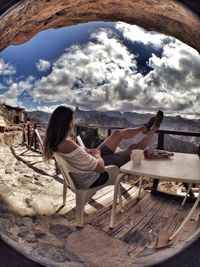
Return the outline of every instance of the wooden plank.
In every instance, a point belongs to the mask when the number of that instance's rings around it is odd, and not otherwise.
[[[180,235],[179,236],[179,243],[184,243],[185,241],[186,240],[192,237],[195,233],[199,233],[200,229],[200,218],[199,220],[198,216],[200,213],[200,207],[198,206],[190,220],[187,223],[182,230]]]
[[[95,207],[94,204],[95,201],[98,201],[98,203],[105,207],[106,206],[108,206],[112,204],[113,199],[113,195],[114,191],[112,190],[115,189],[111,187],[111,190],[105,194],[99,194],[99,197],[97,198],[93,198],[93,201],[92,201],[88,203],[90,204],[86,205],[86,209],[85,209],[88,214],[90,209],[92,212],[89,213],[95,212],[94,211],[94,209],[91,209],[91,206]],[[129,186],[125,186],[127,187],[122,190],[122,195],[123,197],[126,193],[131,191],[132,189],[133,188]],[[100,191],[99,193],[101,193]],[[123,199],[124,201],[124,198]]]
[[[163,205],[164,201],[162,200],[158,201],[157,199],[154,199],[148,207],[145,212],[144,214],[143,210],[139,217],[135,219],[127,233],[121,238],[123,241],[134,247],[144,239],[145,235],[143,237],[143,231],[145,227],[156,215],[159,209]]]
[[[146,191],[142,190],[141,192],[141,196],[140,200],[138,202],[137,196],[138,198],[138,187],[137,190],[133,191],[129,203],[127,199],[126,204],[127,205],[123,205],[123,210],[117,212],[116,221],[114,226],[115,227],[111,229],[109,226],[109,222],[103,229],[106,233],[107,231],[110,236],[115,236],[120,230],[123,226],[127,226],[128,223],[129,225],[132,215],[132,211],[134,208],[134,206],[138,206],[138,210],[137,208],[138,212],[140,209],[138,205],[139,202],[147,193]]]
[[[141,227],[138,229],[138,226],[136,227],[141,233],[142,238],[138,241],[135,243],[131,244],[131,249],[129,249],[129,254],[134,253],[134,255],[140,253],[145,248],[150,248],[155,247],[158,243],[158,234],[162,228],[162,227],[165,223],[165,219],[164,216],[165,210],[169,204],[170,200],[159,200],[158,198],[158,203],[163,202],[162,203],[155,212],[153,216],[149,217],[149,221],[146,221],[146,224],[144,224],[142,229]],[[159,241],[161,246],[161,242],[162,240],[164,244],[164,237],[166,237],[167,236],[160,235],[160,239]],[[169,245],[168,241],[165,245],[169,246]],[[149,212],[152,213],[152,210]],[[169,239],[169,234],[168,237]]]
[[[155,198],[152,198],[150,194],[151,193],[146,193],[143,198],[142,198],[138,201],[136,200],[133,206],[129,208],[121,222],[115,228],[110,231],[109,235],[110,235],[123,240],[124,236],[129,232],[146,217],[149,212],[149,211],[156,203]],[[120,217],[119,220],[120,222]]]
[[[111,198],[109,203],[107,203],[107,206],[101,211],[96,214],[94,214],[94,217],[89,222],[97,228],[101,229],[105,231],[104,227],[108,228],[109,227],[110,217],[111,213],[110,213],[112,206],[113,198]],[[133,193],[137,191],[137,188],[135,188],[131,187],[130,189],[125,192],[124,193],[122,196],[122,206],[127,200],[126,196],[124,199],[124,195],[128,196],[128,198],[131,198],[133,194]]]

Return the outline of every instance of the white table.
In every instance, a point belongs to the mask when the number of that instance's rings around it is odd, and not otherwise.
[[[143,177],[150,178],[157,178],[161,180],[167,180],[179,182],[183,183],[184,182],[189,184],[188,191],[187,189],[186,195],[182,203],[183,206],[185,202],[190,189],[191,189],[193,182],[200,188],[200,161],[198,155],[193,154],[179,153],[174,153],[174,156],[166,159],[153,160],[149,160],[143,159],[141,164],[136,166],[135,166],[131,160],[120,168],[120,173],[117,178],[115,186],[112,210],[111,214],[110,227],[113,228],[116,214],[117,194],[119,190],[122,177],[128,174],[133,175],[137,175],[141,176],[140,181],[138,197],[140,196],[141,187],[142,185],[142,181]],[[181,230],[190,218],[200,201],[200,192],[195,202],[187,216],[179,227],[170,238],[170,240]]]

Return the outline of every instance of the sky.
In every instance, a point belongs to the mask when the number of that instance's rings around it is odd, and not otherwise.
[[[200,118],[200,56],[198,52],[175,38],[154,32],[147,32],[143,29],[135,25],[131,25],[121,22],[110,23],[98,22],[94,22],[56,29],[50,29],[39,33],[25,44],[9,47],[0,52],[0,101],[10,105],[23,107],[29,110],[40,110],[51,112],[59,105],[64,104],[74,108],[77,106],[81,109],[88,110],[116,110],[121,111],[154,112],[161,109],[172,115],[190,115]]]

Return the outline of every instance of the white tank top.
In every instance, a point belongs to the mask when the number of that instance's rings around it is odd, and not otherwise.
[[[81,147],[79,147],[73,151],[69,153],[65,153],[57,152],[58,153],[72,166],[77,169],[77,173],[71,173],[71,176],[77,188],[87,188],[91,186],[98,178],[101,174],[93,170],[97,169],[96,168],[98,163],[98,160],[94,157],[85,151],[85,149]],[[85,173],[81,172],[85,170]]]

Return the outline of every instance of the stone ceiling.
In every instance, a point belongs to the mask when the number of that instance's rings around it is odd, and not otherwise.
[[[69,25],[73,25],[91,21],[123,21],[131,24],[135,24],[149,31],[157,31],[177,38],[200,52],[200,17],[198,1],[159,0],[74,0],[22,0],[16,4],[13,8],[1,15],[0,20],[0,34],[1,38],[0,47],[0,51],[12,44],[15,45],[23,43],[32,38],[36,33],[49,28],[57,28]]]

